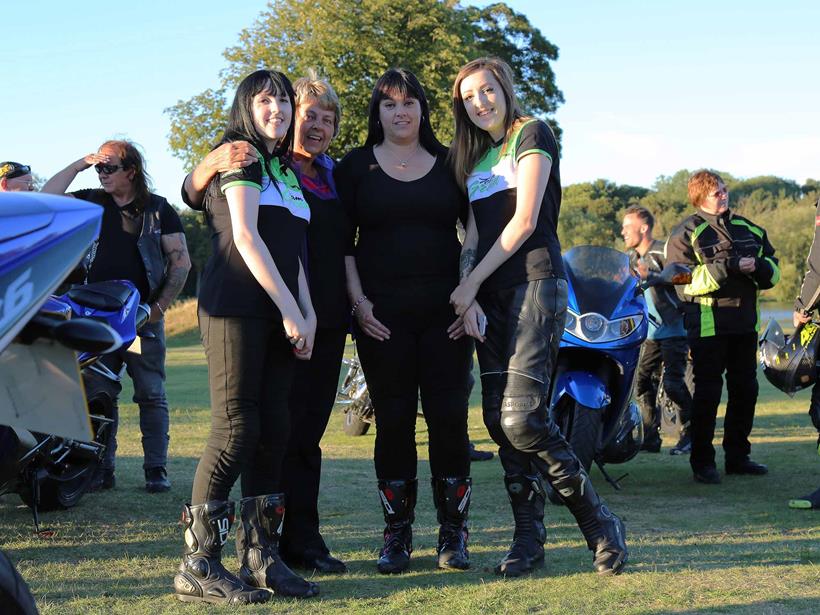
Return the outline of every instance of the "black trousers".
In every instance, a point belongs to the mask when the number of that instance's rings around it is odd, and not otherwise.
[[[191,502],[195,505],[212,500],[227,500],[232,486],[242,474],[242,496],[247,497],[281,492],[282,465],[290,429],[288,398],[296,360],[285,334],[281,321],[240,317],[220,317],[210,316],[199,310],[201,336],[208,362],[211,403],[211,431],[196,471]]]
[[[295,554],[302,554],[307,548],[323,551],[326,547],[319,531],[318,500],[322,458],[320,443],[326,428],[334,404],[347,332],[346,328],[318,328],[310,361],[296,361],[294,378],[289,398],[291,432],[287,445],[282,476],[283,491],[286,495],[287,512],[283,528],[282,541],[284,548]]]
[[[658,391],[657,380],[662,377],[665,391],[671,401],[678,406],[682,423],[686,424],[690,419],[692,398],[685,381],[686,365],[689,346],[684,336],[653,340],[649,338],[643,343],[635,381],[635,394],[641,411],[645,434],[653,438],[660,426],[660,411],[656,403]]]
[[[507,475],[541,473],[550,483],[575,476],[581,469],[580,463],[549,413],[549,389],[565,321],[567,301],[567,284],[565,280],[550,278],[526,283],[507,289],[481,293],[477,299],[488,319],[485,343],[477,343],[477,353],[481,371],[483,415],[485,424],[492,438],[499,445],[499,457]]]
[[[740,334],[727,334],[701,338],[690,338],[689,342],[693,359],[694,389],[690,430],[692,442],[690,463],[694,471],[715,466],[715,450],[712,444],[715,428],[717,411],[723,387],[723,373],[725,372],[728,399],[724,424],[723,446],[726,464],[740,463],[748,458],[751,447],[748,438],[752,429],[758,392],[757,371],[757,332]]]
[[[428,430],[430,467],[433,477],[464,477],[469,475],[470,465],[467,429],[468,398],[470,391],[470,368],[473,345],[471,339],[466,336],[458,340],[449,339],[446,329],[457,318],[448,304],[432,310],[408,310],[376,300],[374,315],[391,330],[389,340],[379,341],[371,338],[355,327],[359,355],[375,410],[376,432],[374,459],[377,478],[386,480],[417,478],[417,457],[415,431],[419,395]]]

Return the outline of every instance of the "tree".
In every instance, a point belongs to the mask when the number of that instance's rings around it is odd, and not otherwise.
[[[229,66],[220,74],[221,85],[165,109],[171,118],[169,141],[172,152],[191,168],[206,154],[220,136],[227,114],[228,99],[243,77],[260,68],[275,68],[294,78],[313,68],[328,78],[339,96],[343,113],[341,132],[334,141],[331,153],[337,156],[364,142],[366,134],[366,112],[372,88],[378,77],[390,66],[402,66],[414,72],[423,84],[430,102],[432,123],[440,139],[447,144],[452,137],[451,96],[452,83],[460,66],[473,57],[495,54],[509,62],[516,73],[523,108],[551,122],[558,136],[560,130],[550,116],[563,100],[550,65],[559,52],[525,17],[499,2],[482,9],[462,6],[455,0],[404,0],[401,4],[384,0],[273,0],[252,25],[240,33],[238,44],[223,52]]]

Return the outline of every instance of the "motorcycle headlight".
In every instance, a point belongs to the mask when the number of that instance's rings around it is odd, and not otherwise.
[[[572,333],[575,329],[577,324],[577,317],[572,311],[568,310],[565,320],[565,330]]]
[[[608,324],[607,331],[607,336],[611,339],[619,339],[628,336],[635,330],[642,319],[639,315],[638,317],[629,317],[613,321]]]
[[[591,341],[595,340],[602,336],[604,332],[606,321],[602,316],[592,313],[584,315],[581,320],[581,328],[582,332],[587,339]]]

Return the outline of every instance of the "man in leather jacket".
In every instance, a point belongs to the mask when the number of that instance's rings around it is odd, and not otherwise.
[[[690,429],[692,444],[690,463],[696,481],[716,485],[722,481],[715,464],[715,452],[712,442],[723,383],[722,374],[726,373],[728,399],[725,418],[723,443],[726,474],[767,474],[767,466],[751,461],[749,435],[752,429],[757,396],[758,290],[774,287],[780,276],[778,262],[764,230],[728,209],[728,191],[722,178],[714,172],[703,170],[695,173],[688,182],[689,199],[697,211],[678,225],[669,238],[666,248],[667,262],[681,263],[692,268],[692,282],[677,287],[684,315],[684,323],[691,350],[695,380]]]
[[[645,294],[648,311],[651,317],[649,335],[643,346],[636,374],[635,395],[640,408],[644,426],[644,443],[641,449],[651,452],[659,452],[661,447],[660,424],[660,410],[657,405],[658,383],[661,379],[668,398],[675,405],[682,427],[678,443],[670,450],[670,454],[676,455],[688,453],[691,447],[688,432],[689,415],[691,407],[691,396],[685,382],[688,348],[679,301],[673,285],[653,285],[648,288]],[[654,217],[645,207],[631,206],[626,210],[622,223],[622,236],[629,255],[632,269],[644,280],[651,280],[663,270],[666,261],[664,242],[653,237]]]

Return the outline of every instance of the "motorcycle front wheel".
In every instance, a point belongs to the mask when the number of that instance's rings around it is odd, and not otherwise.
[[[369,430],[371,423],[361,419],[358,414],[351,409],[349,409],[345,412],[344,419],[343,430],[346,435],[353,436],[361,436],[366,434]]]
[[[563,435],[572,448],[580,463],[588,473],[598,452],[602,427],[603,410],[590,408],[572,399],[563,400],[562,406],[556,413],[556,419]],[[551,504],[562,505],[563,501],[551,487],[547,485],[547,494]]]
[[[50,476],[41,479],[39,487],[40,495],[38,509],[42,511],[50,511],[74,507],[88,490],[90,484],[93,479],[98,464],[93,462],[86,462],[85,467],[79,469],[67,470],[66,475],[70,472],[73,476],[64,481]],[[34,506],[35,497],[31,486],[27,484],[18,491],[23,502],[30,507]]]

